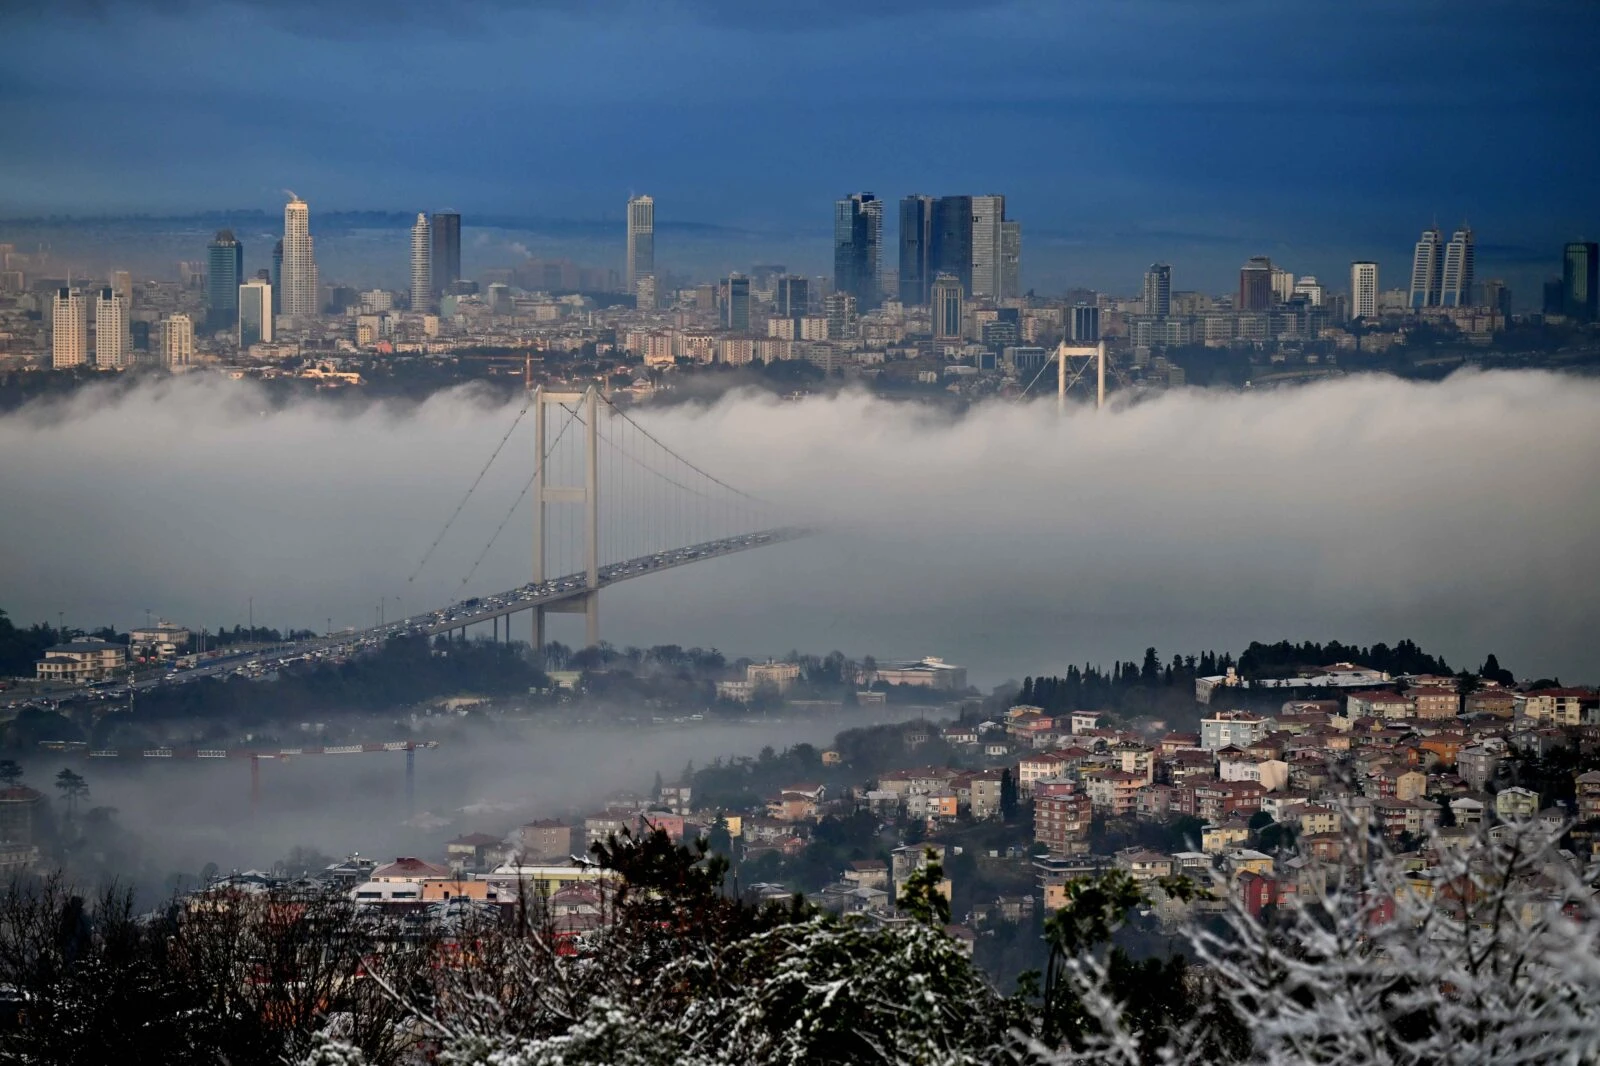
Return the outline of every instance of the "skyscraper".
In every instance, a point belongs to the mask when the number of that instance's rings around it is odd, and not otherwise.
[[[430,224],[427,214],[419,213],[411,231],[411,249],[410,272],[411,281],[410,304],[412,311],[426,311],[431,308],[433,291],[432,270],[433,255]]]
[[[1005,206],[1004,195],[991,195],[972,196],[972,274],[971,293],[975,299],[998,300],[1002,288],[1002,228]]]
[[[1356,261],[1351,264],[1351,289],[1350,315],[1352,319],[1374,319],[1378,316],[1377,301],[1379,288],[1378,283],[1378,264],[1371,261]]]
[[[454,212],[433,213],[430,222],[430,235],[432,246],[431,278],[434,296],[445,294],[454,283],[461,279],[461,215]]]
[[[100,290],[95,305],[95,362],[98,367],[120,369],[128,364],[131,342],[128,326],[127,307],[113,288],[107,287]]]
[[[963,293],[970,291],[972,283],[973,212],[972,197],[968,196],[937,197],[933,202],[931,212],[928,270],[933,278],[942,273],[952,274],[960,283]]]
[[[1600,319],[1600,243],[1579,241],[1569,243],[1564,247],[1561,312],[1568,317],[1590,322]]]
[[[804,276],[786,275],[777,280],[774,299],[775,311],[779,317],[793,319],[803,317],[809,312],[809,280]]]
[[[1097,343],[1100,339],[1099,320],[1099,307],[1091,304],[1080,304],[1072,307],[1071,330],[1071,339],[1081,344]]]
[[[1410,306],[1415,309],[1440,305],[1440,298],[1443,261],[1442,234],[1438,227],[1423,231],[1415,247],[1410,289]]]
[[[1001,299],[1014,299],[1021,296],[1020,272],[1021,242],[1022,238],[1020,221],[1006,220],[1002,222],[1001,244],[1002,248],[1001,263]]]
[[[915,194],[903,198],[900,202],[898,292],[901,305],[920,306],[927,304],[932,277],[930,270],[930,231],[933,197]]]
[[[747,276],[735,273],[723,280],[724,297],[723,322],[728,329],[740,332],[748,332],[750,328],[750,281]]]
[[[310,318],[317,314],[318,275],[314,256],[313,239],[309,233],[309,212],[307,203],[296,196],[286,204],[283,243],[284,249],[281,283],[282,287],[281,304],[282,313],[295,318]]]
[[[877,305],[878,287],[878,270],[882,229],[882,203],[870,191],[846,197],[836,201],[834,215],[834,290],[855,296],[858,308],[869,309]]]
[[[1171,309],[1171,266],[1163,263],[1155,263],[1150,266],[1144,277],[1144,314],[1148,316],[1169,317]]]
[[[84,365],[88,357],[88,326],[87,303],[82,291],[75,288],[61,288],[56,292],[52,312],[52,365],[56,370]]]
[[[243,279],[243,248],[230,229],[219,230],[208,247],[207,300],[206,328],[213,330],[233,328],[237,320],[238,306],[238,287]]]
[[[626,285],[629,292],[634,292],[638,275],[655,273],[654,252],[654,216],[653,198],[646,194],[628,199],[627,212]]]
[[[1237,309],[1243,311],[1257,311],[1269,309],[1273,305],[1272,266],[1269,257],[1257,256],[1252,258],[1240,269],[1240,276]]]
[[[1474,261],[1474,238],[1471,229],[1464,227],[1453,233],[1451,240],[1445,249],[1440,286],[1440,305],[1448,307],[1463,307],[1473,305]]]
[[[272,310],[274,315],[282,314],[282,276],[283,254],[283,241],[280,237],[274,244],[270,281],[272,286],[273,300]],[[246,280],[241,277],[241,281]]]
[[[183,313],[173,313],[162,321],[162,363],[168,370],[191,365],[193,356],[193,330],[192,321],[188,315]]]
[[[941,273],[934,281],[931,293],[934,340],[955,340],[964,337],[964,323],[963,288],[959,278],[950,273]]]
[[[827,322],[827,333],[830,340],[848,339],[856,336],[858,321],[858,306],[853,294],[842,292],[835,292],[827,297],[824,303],[824,310]]]
[[[259,342],[271,342],[274,336],[272,308],[273,300],[273,287],[267,278],[258,277],[241,285],[239,292],[239,316],[238,343],[242,349]]]

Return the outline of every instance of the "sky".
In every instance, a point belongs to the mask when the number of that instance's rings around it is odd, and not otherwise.
[[[1160,653],[1239,652],[1252,640],[1416,641],[1460,670],[1493,654],[1520,677],[1600,682],[1595,636],[1600,630],[1600,380],[1529,372],[1463,373],[1433,384],[1363,374],[1309,386],[1239,393],[1180,389],[1125,407],[1057,415],[1054,402],[981,404],[962,418],[853,392],[795,403],[737,393],[713,405],[639,411],[650,432],[711,473],[786,510],[779,519],[821,526],[819,536],[625,581],[601,596],[601,636],[617,645],[693,644],[758,658],[796,651],[894,659],[937,655],[967,667],[978,685]],[[461,387],[414,406],[302,402],[274,409],[251,383],[196,375],[122,391],[99,386],[0,418],[0,455],[27,455],[28,462],[0,463],[0,542],[14,547],[1,605],[18,621],[129,628],[153,613],[198,629],[253,620],[279,629],[374,624],[382,603],[389,619],[512,588],[530,579],[531,513],[519,493],[531,473],[532,430],[511,401]],[[708,532],[681,533],[658,498],[637,497],[601,445],[601,525],[636,498],[651,508],[648,523],[622,511],[634,536],[656,530],[675,546],[709,539]],[[551,573],[576,569],[577,527],[553,515]],[[505,447],[434,551],[429,547],[502,440]],[[581,645],[579,616],[553,617],[550,638]],[[552,484],[582,483],[565,458],[551,457]],[[641,555],[601,537],[605,561]]]
[[[1396,280],[1406,248],[1427,223],[1474,225],[1484,266],[1520,277],[1518,264],[1555,264],[1561,241],[1600,232],[1592,180],[1600,165],[1600,125],[1592,120],[1599,82],[1600,9],[1590,3],[1491,0],[1333,3],[1023,0],[1004,2],[579,3],[574,0],[352,0],[12,0],[0,5],[0,217],[278,207],[286,187],[321,209],[460,210],[467,214],[621,221],[629,192],[653,193],[659,221],[716,223],[761,233],[772,251],[823,258],[832,199],[863,188],[892,199],[908,193],[1002,192],[1025,231],[1025,282],[1043,288],[1120,281],[1131,290],[1149,256],[1175,263],[1174,287],[1223,288],[1239,261],[1256,252],[1337,277],[1351,257],[1379,257]]]

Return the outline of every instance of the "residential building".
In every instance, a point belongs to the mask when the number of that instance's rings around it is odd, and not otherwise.
[[[564,862],[583,849],[581,828],[567,821],[556,819],[545,819],[522,825],[517,831],[518,861],[531,864]]]
[[[897,279],[899,302],[905,306],[923,306],[928,304],[934,275],[930,268],[931,232],[934,199],[930,196],[915,194],[903,198],[900,203],[899,228],[899,266]]]
[[[434,295],[439,296],[448,293],[454,284],[461,279],[461,215],[455,212],[441,212],[432,214],[429,225],[431,248],[430,276]]]
[[[168,370],[191,366],[193,360],[194,346],[194,334],[192,321],[189,315],[182,313],[173,313],[162,321],[162,363]]]
[[[1497,793],[1495,797],[1495,814],[1502,820],[1530,818],[1537,814],[1539,809],[1539,793],[1520,786],[1510,786]]]
[[[627,203],[627,233],[626,264],[624,281],[628,292],[634,292],[638,277],[642,275],[652,275],[656,273],[654,250],[654,199],[648,195],[630,197]]]
[[[1171,312],[1171,266],[1164,263],[1156,263],[1151,265],[1144,276],[1143,313],[1148,316],[1166,318]]]
[[[1415,246],[1411,279],[1409,302],[1412,309],[1438,306],[1440,302],[1444,253],[1442,233],[1436,226],[1424,231]]]
[[[240,286],[237,304],[238,314],[238,344],[242,350],[255,343],[269,343],[274,340],[275,322],[272,310],[274,300],[272,284],[267,280],[259,277]]]
[[[1257,741],[1270,730],[1272,720],[1260,717],[1249,711],[1222,711],[1201,720],[1200,749],[1210,752],[1231,745],[1243,748]]]
[[[1003,256],[1002,235],[1006,199],[1001,195],[979,195],[971,197],[972,209],[972,282],[969,290],[974,300],[996,301],[1001,297]]]
[[[434,288],[432,277],[432,263],[433,259],[430,224],[427,214],[419,213],[411,230],[410,289],[410,309],[415,312],[427,311],[432,305]]]
[[[283,314],[298,319],[312,318],[318,313],[318,272],[315,260],[313,239],[309,232],[309,210],[306,202],[295,196],[285,206],[283,244],[281,310]]]
[[[56,291],[52,311],[52,365],[56,370],[84,365],[88,360],[88,305],[84,294],[80,289],[63,287]]]
[[[1035,839],[1056,855],[1085,854],[1088,850],[1088,839],[1093,813],[1092,802],[1086,794],[1078,793],[1041,797],[1035,800],[1034,811]]]
[[[1387,691],[1353,692],[1348,695],[1346,703],[1346,718],[1352,721],[1363,717],[1384,718],[1409,718],[1415,714],[1415,704],[1409,696]]]
[[[95,303],[95,362],[98,367],[104,368],[121,369],[129,365],[131,354],[131,339],[128,322],[128,307],[114,288],[107,287],[100,290]]]
[[[1450,241],[1445,249],[1440,282],[1440,305],[1447,307],[1464,307],[1473,305],[1473,291],[1475,256],[1473,230],[1465,227],[1454,232]]]
[[[1567,688],[1549,688],[1527,692],[1522,699],[1521,715],[1530,720],[1553,726],[1576,726],[1585,724],[1585,706],[1595,706],[1600,703],[1600,694],[1585,689]]]
[[[45,658],[36,662],[36,679],[41,680],[79,682],[109,678],[126,664],[126,646],[91,638],[81,638],[64,644],[59,644],[46,649]]]
[[[1113,817],[1133,816],[1137,807],[1138,791],[1148,783],[1143,775],[1108,769],[1093,771],[1087,771],[1082,775],[1083,787],[1094,809]]]
[[[967,668],[944,662],[943,658],[931,657],[909,662],[882,662],[877,665],[873,679],[889,685],[908,685],[946,691],[959,691],[967,688]]]
[[[1238,295],[1235,306],[1237,311],[1265,311],[1272,307],[1274,300],[1272,281],[1273,268],[1269,257],[1257,256],[1250,259],[1240,270]]]
[[[1351,264],[1351,287],[1350,316],[1352,320],[1367,319],[1374,319],[1378,317],[1378,298],[1379,286],[1378,263],[1370,261],[1356,261]]]
[[[1468,787],[1481,792],[1496,775],[1502,751],[1483,744],[1479,744],[1462,748],[1457,754],[1456,766],[1457,774]]]
[[[1575,774],[1574,779],[1578,822],[1585,823],[1600,821],[1600,771],[1588,771],[1583,773]]]
[[[1434,719],[1453,718],[1460,714],[1461,697],[1455,689],[1442,686],[1424,686],[1408,689],[1407,694],[1414,704],[1416,717],[1420,719]]]
[[[244,282],[243,247],[229,228],[218,231],[208,248],[206,287],[207,301],[206,328],[211,331],[230,330],[236,326],[238,311],[238,286]]]
[[[834,291],[854,295],[859,309],[870,310],[878,305],[878,282],[882,229],[882,202],[871,192],[863,192],[842,198],[835,202],[834,219]]]

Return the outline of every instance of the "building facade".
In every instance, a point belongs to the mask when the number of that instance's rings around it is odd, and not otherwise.
[[[950,274],[958,279],[964,293],[972,292],[973,198],[969,196],[936,197],[931,206],[929,252],[929,269],[934,280],[941,272]]]
[[[628,291],[633,291],[638,277],[645,274],[654,275],[656,271],[654,252],[654,200],[649,194],[629,198],[627,205],[627,238],[625,283]]]
[[[1156,263],[1151,265],[1145,274],[1143,299],[1144,315],[1165,318],[1171,313],[1171,266],[1163,263]]]
[[[238,287],[243,281],[243,247],[229,228],[218,231],[208,247],[206,291],[207,295],[206,326],[210,331],[232,329],[237,322],[238,304]]]
[[[1564,247],[1561,312],[1568,317],[1588,322],[1600,320],[1600,243],[1579,241],[1569,243]]]
[[[1238,295],[1236,309],[1242,311],[1265,311],[1273,305],[1272,266],[1270,259],[1258,256],[1250,259],[1240,270]]]
[[[426,311],[431,307],[434,288],[432,277],[432,240],[430,223],[427,214],[419,213],[411,230],[410,287],[410,306],[412,311]]]
[[[189,315],[182,313],[174,313],[162,321],[162,363],[168,370],[191,366],[193,360],[194,346],[194,336],[192,320]]]
[[[1350,289],[1351,293],[1350,310],[1350,319],[1375,319],[1378,315],[1378,264],[1371,261],[1356,261],[1351,264],[1351,276]]]
[[[1436,306],[1440,303],[1444,251],[1442,231],[1435,227],[1424,231],[1415,246],[1411,279],[1409,303],[1413,309]]]
[[[1473,291],[1475,259],[1474,237],[1471,228],[1463,228],[1454,232],[1450,241],[1445,249],[1440,277],[1440,305],[1447,307],[1465,307],[1474,305]]]
[[[998,300],[1002,292],[1003,240],[1002,235],[1006,200],[1003,195],[987,194],[972,197],[972,283],[969,291],[974,299]]]
[[[296,318],[311,318],[317,314],[318,273],[314,255],[313,239],[309,233],[309,209],[305,201],[295,197],[285,205],[283,247],[281,274],[282,293],[280,298],[282,314]],[[270,284],[267,295],[271,296]]]
[[[121,369],[128,365],[131,351],[131,339],[129,331],[127,306],[114,288],[107,287],[100,290],[95,303],[95,362],[100,368]]]
[[[958,339],[964,336],[963,322],[964,316],[963,286],[958,278],[948,273],[938,276],[933,285],[931,296],[933,308],[933,336],[936,341]]]
[[[273,288],[270,282],[263,278],[256,278],[239,287],[238,345],[243,349],[255,343],[270,342],[274,340]]]
[[[430,233],[432,252],[430,273],[435,296],[444,295],[461,277],[461,215],[454,212],[441,212],[432,214],[430,221]]]
[[[1000,299],[1005,300],[1018,299],[1022,294],[1020,271],[1022,239],[1021,223],[1015,220],[1003,220],[1001,230],[1001,265],[1000,276],[1001,280]]]
[[[859,308],[869,310],[878,304],[878,273],[882,228],[882,203],[870,192],[862,192],[835,201],[834,220],[834,290],[855,296]]]
[[[56,370],[84,365],[88,359],[88,309],[84,292],[75,288],[59,288],[55,296],[52,311],[52,365]]]
[[[905,306],[923,306],[928,304],[933,278],[930,267],[933,197],[916,194],[902,198],[900,203],[898,288],[899,302]]]

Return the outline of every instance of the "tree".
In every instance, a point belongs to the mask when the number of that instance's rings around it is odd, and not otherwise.
[[[23,776],[24,772],[20,764],[13,759],[0,760],[0,781],[7,787],[12,787],[18,784]]]
[[[1015,820],[1019,804],[1018,786],[1012,771],[1007,768],[1002,771],[999,799],[999,809],[1002,821],[1009,823]]]
[[[75,814],[80,801],[88,797],[89,789],[84,778],[68,768],[63,768],[56,777],[55,786],[66,802],[69,815]]]
[[[950,922],[950,903],[941,890],[945,872],[936,852],[930,847],[924,851],[924,864],[907,877],[897,901],[898,908],[917,922],[941,929]]]

